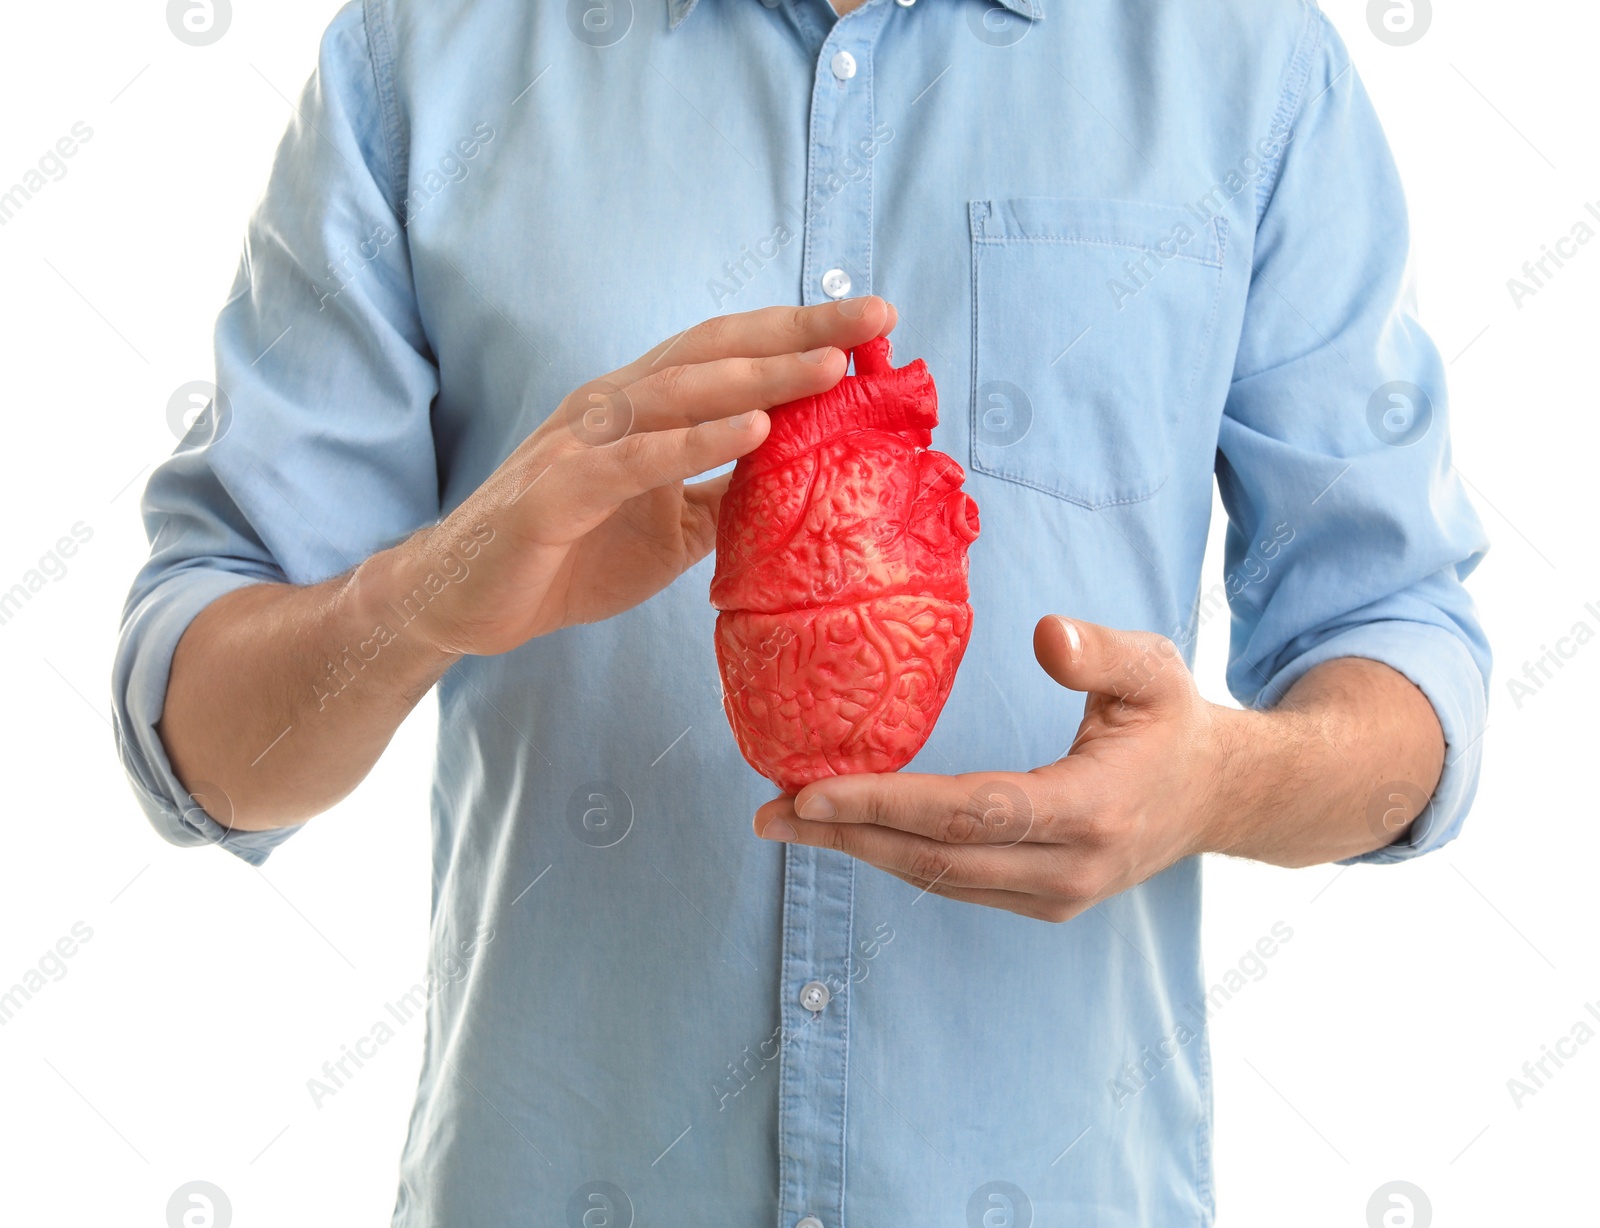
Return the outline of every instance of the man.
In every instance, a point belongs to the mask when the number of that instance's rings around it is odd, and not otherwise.
[[[1200,852],[1289,864],[1410,859],[1454,837],[1476,785],[1489,653],[1462,584],[1486,543],[1449,463],[1442,365],[1411,312],[1403,199],[1379,126],[1333,29],[1301,0],[870,0],[838,16],[820,0],[368,0],[338,14],[251,227],[237,284],[218,321],[218,407],[153,478],[145,501],[153,554],[130,599],[116,679],[121,748],[146,812],[169,840],[220,845],[253,863],[360,782],[409,708],[438,685],[429,1035],[393,1222],[410,1226],[690,1224],[800,1228],[1210,1223],[1210,1087],[1199,954]],[[893,329],[900,361],[924,356],[943,396],[934,446],[962,460],[984,524],[970,555],[975,631],[951,700],[913,771],[824,781],[782,800],[742,761],[722,716],[707,593],[723,467],[765,438],[768,407],[833,385],[851,347]],[[1232,609],[1231,710],[1201,699],[1184,662],[1225,596]],[[1224,593],[1198,592],[1215,473],[1230,519]]]

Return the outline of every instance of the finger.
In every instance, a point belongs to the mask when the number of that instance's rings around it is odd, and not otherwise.
[[[690,555],[696,562],[710,553],[717,543],[719,528],[721,500],[731,479],[730,472],[682,488],[683,509],[681,519],[684,543]]]
[[[1055,821],[1055,794],[1038,775],[1023,773],[970,774],[950,776],[901,772],[834,777],[805,787],[794,798],[768,803],[757,813],[790,814],[803,819],[842,824],[873,824],[948,844],[1008,846],[1024,841],[1050,842]]]
[[[901,873],[925,883],[937,883],[959,888],[982,888],[1040,895],[1055,891],[1057,854],[1039,846],[997,848],[986,845],[952,845],[880,826],[809,821],[795,818],[757,823],[757,832],[764,838],[836,850],[883,869]],[[773,827],[774,822],[788,822],[788,830]]]
[[[610,507],[666,484],[681,482],[739,458],[760,445],[770,429],[770,418],[758,409],[685,428],[630,435],[605,446],[589,448],[573,457],[551,498],[561,494],[575,498],[581,507]]]
[[[929,884],[901,872],[886,869],[886,872],[918,889],[919,893],[938,895],[943,898],[1007,911],[1033,919],[1055,923],[1067,921],[1085,911],[1090,905],[1087,901],[1077,902],[1054,901],[1043,897],[1013,891],[955,887],[940,883]]]
[[[610,444],[567,453],[526,472],[508,470],[500,480],[507,508],[526,501],[526,508],[543,508],[533,522],[551,537],[538,539],[568,541],[572,535],[589,531],[626,500],[728,463],[758,446],[770,427],[766,415],[758,410],[676,431],[627,436]],[[703,542],[699,558],[714,547],[721,502],[731,479],[730,473],[682,487],[690,542]]]
[[[622,413],[627,419],[613,435],[686,427],[756,409],[765,409],[829,390],[844,376],[848,363],[847,351],[823,345],[808,351],[760,358],[728,358],[687,365],[664,367],[625,387],[608,399],[623,402]]]
[[[664,342],[611,375],[620,383],[629,383],[665,366],[700,363],[728,357],[761,357],[804,352],[825,345],[847,350],[886,333],[893,324],[888,303],[876,296],[865,297],[803,307],[771,307],[707,319]]]
[[[1148,632],[1120,630],[1051,614],[1040,620],[1035,629],[1034,650],[1040,665],[1058,684],[1073,690],[1114,696],[1126,702],[1156,705],[1185,695],[1193,684],[1188,668],[1171,639]]]

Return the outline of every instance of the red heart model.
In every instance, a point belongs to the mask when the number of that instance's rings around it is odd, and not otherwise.
[[[827,392],[773,408],[769,437],[736,465],[721,506],[717,558],[709,596],[718,613],[715,636],[725,711],[746,761],[789,795],[826,776],[899,770],[921,750],[946,701],[971,633],[967,549],[979,532],[978,506],[962,489],[964,470],[952,457],[931,449],[931,428],[938,422],[936,388],[923,360],[893,368],[888,338],[878,338],[854,349],[855,372]]]

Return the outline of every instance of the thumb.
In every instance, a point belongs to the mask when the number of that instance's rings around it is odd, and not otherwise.
[[[717,523],[720,513],[721,502],[729,487],[732,475],[731,471],[712,478],[684,485],[683,496],[686,503],[704,512],[713,524]]]
[[[693,562],[697,562],[719,546],[720,509],[732,477],[731,472],[684,486],[683,496],[688,514],[684,520],[684,538]]]
[[[1058,683],[1072,690],[1114,696],[1128,703],[1155,705],[1186,693],[1191,685],[1190,673],[1175,645],[1168,638],[1148,632],[1120,630],[1050,614],[1036,624],[1033,649],[1041,667]]]

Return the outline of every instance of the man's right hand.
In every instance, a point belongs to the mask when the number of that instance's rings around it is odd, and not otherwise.
[[[850,348],[890,330],[896,314],[882,299],[871,297],[802,308],[774,307],[708,320],[662,343],[633,362],[577,389],[443,522],[369,562],[359,582],[388,603],[425,575],[458,576],[429,603],[418,633],[445,655],[498,654],[560,627],[606,619],[649,599],[712,550],[728,475],[688,485],[687,480],[750,453],[766,437],[770,407],[830,389],[845,375]],[[461,563],[462,548],[475,551],[469,567]]]
[[[705,321],[572,393],[473,494],[439,523],[370,558],[349,574],[315,585],[253,584],[226,594],[203,609],[183,634],[174,657],[159,731],[174,769],[195,800],[224,827],[259,831],[299,823],[341,800],[364,778],[410,709],[459,656],[503,653],[552,630],[614,616],[659,592],[713,549],[726,476],[687,485],[689,479],[752,451],[768,433],[767,408],[831,388],[845,374],[848,349],[892,330],[897,315],[882,299],[870,297],[804,308],[769,308]]]

